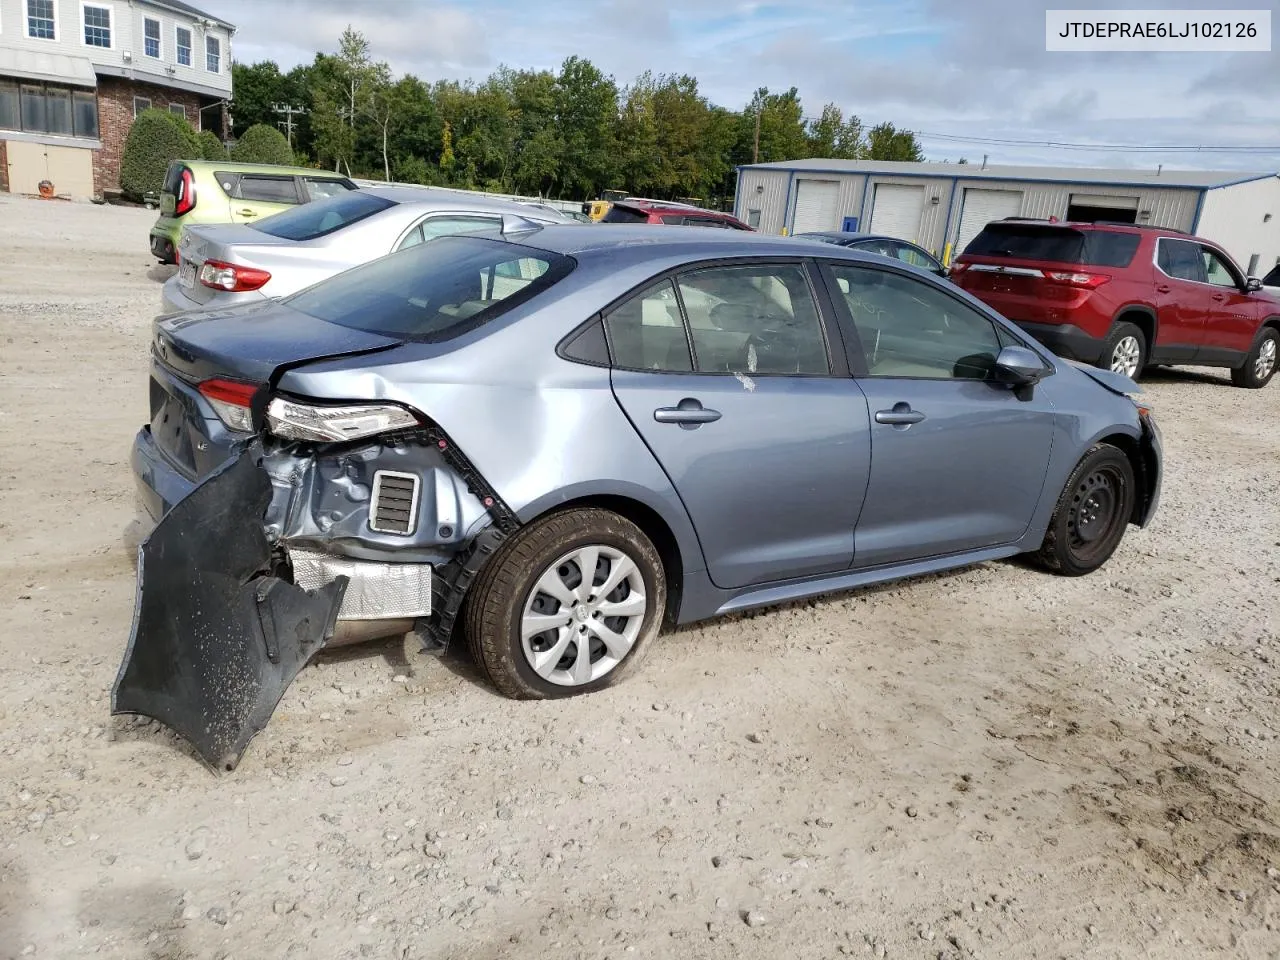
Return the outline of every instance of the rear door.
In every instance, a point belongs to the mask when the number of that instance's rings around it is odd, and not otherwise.
[[[854,567],[864,568],[1010,544],[1024,535],[1039,502],[1046,474],[1054,426],[1054,411],[1041,390],[1023,397],[990,381],[995,359],[1002,347],[1019,342],[1018,338],[928,280],[889,269],[834,261],[826,263],[828,283],[844,314],[861,368],[853,371],[870,407],[871,478],[856,530]]]
[[[614,396],[667,475],[688,510],[701,544],[711,580],[722,589],[846,570],[853,557],[853,532],[867,482],[870,450],[866,399],[847,373],[842,350],[828,351],[830,331],[819,312],[814,277],[801,260],[757,261],[707,266],[655,281],[606,314]]]
[[[1206,282],[1205,265],[1199,244],[1189,240],[1161,237],[1157,239],[1155,289],[1158,324],[1156,360],[1189,362],[1203,343],[1205,324],[1209,313],[1213,291]]]
[[[286,175],[242,174],[231,204],[231,212],[233,223],[248,223],[299,204],[302,200],[295,176]]]

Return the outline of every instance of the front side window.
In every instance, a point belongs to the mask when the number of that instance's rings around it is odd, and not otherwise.
[[[678,284],[688,321],[696,371],[711,373],[732,373],[825,375],[830,372],[825,339],[815,302],[803,267],[797,264],[712,267],[679,276]]]
[[[860,341],[869,377],[928,379],[988,379],[993,374],[995,361],[1004,343],[993,321],[920,279],[862,266],[829,264],[830,270],[849,310]]]
[[[89,46],[108,48],[112,46],[111,17],[111,9],[103,6],[83,5],[84,43]]]
[[[613,310],[606,319],[606,329],[614,366],[632,369],[671,372],[691,372],[693,368],[686,328],[672,281],[668,278],[638,293]]]
[[[161,58],[161,41],[160,37],[161,27],[159,20],[144,17],[144,54],[151,58]]]
[[[1157,261],[1160,270],[1171,278],[1194,282],[1205,282],[1205,264],[1198,245],[1188,241],[1164,238],[1160,238],[1158,242]]]
[[[189,29],[177,26],[175,33],[177,60],[180,65],[191,66],[192,62],[192,35]]]
[[[215,37],[208,36],[206,39],[206,67],[207,71],[216,73],[220,72],[221,56],[221,49],[220,40]]]
[[[1207,247],[1201,247],[1204,269],[1207,282],[1216,286],[1234,288],[1238,289],[1240,285],[1233,270],[1222,257],[1213,250]]]
[[[27,34],[29,38],[56,40],[56,24],[54,0],[27,0]]]
[[[569,257],[516,244],[474,236],[446,236],[355,267],[284,299],[293,309],[335,324],[394,339],[432,342],[447,341],[487,323],[545,291],[571,272],[576,263]]]

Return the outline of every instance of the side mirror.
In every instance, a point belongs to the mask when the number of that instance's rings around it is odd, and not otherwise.
[[[1002,348],[995,361],[995,378],[997,382],[1015,387],[1032,385],[1040,381],[1049,371],[1039,356],[1025,347],[1013,345]]]
[[[1262,281],[1256,277],[1251,276],[1246,279],[1246,292],[1257,292],[1262,290],[1263,286]]]

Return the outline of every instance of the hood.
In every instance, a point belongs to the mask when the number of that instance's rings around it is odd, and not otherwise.
[[[152,349],[156,358],[188,381],[197,382],[220,375],[257,383],[270,383],[277,370],[312,361],[374,352],[398,346],[402,341],[344,327],[302,313],[276,300],[164,317],[156,319]]]
[[[1065,361],[1107,389],[1117,394],[1126,396],[1143,392],[1142,388],[1132,379],[1125,375],[1072,360]]]

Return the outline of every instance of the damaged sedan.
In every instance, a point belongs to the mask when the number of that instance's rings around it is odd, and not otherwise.
[[[113,693],[113,712],[153,716],[184,736],[209,765],[231,770],[305,662],[325,645],[412,633],[430,653],[443,653],[456,633],[498,691],[518,699],[593,692],[624,677],[662,626],[1026,553],[1051,572],[1081,576],[1106,563],[1130,525],[1145,527],[1157,508],[1162,473],[1159,429],[1128,378],[1060,360],[964,291],[900,263],[841,248],[755,234],[623,226],[551,226],[510,239],[477,235],[441,237],[353,269],[278,301],[167,317],[156,322],[150,382],[151,421],[136,436],[132,462],[152,530],[140,548],[134,626]]]

